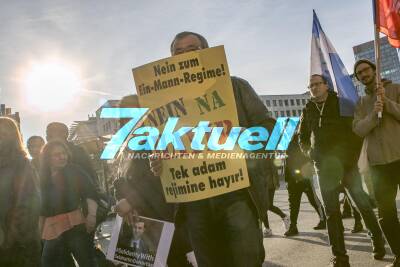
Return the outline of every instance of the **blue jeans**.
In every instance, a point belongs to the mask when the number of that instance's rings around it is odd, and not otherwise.
[[[97,266],[94,253],[94,249],[92,239],[86,231],[84,224],[76,226],[60,235],[58,238],[51,240],[45,240],[44,245],[42,256],[42,267],[50,267],[54,266],[65,267],[69,266],[71,255],[72,254],[80,267],[95,267]]]
[[[233,267],[260,267],[265,258],[262,233],[254,207],[247,195],[237,198],[234,196],[239,192],[235,192],[208,199],[183,204],[186,222],[190,238],[195,254],[197,262],[199,267],[222,267],[226,266]]]
[[[368,196],[362,187],[361,177],[356,164],[350,165],[344,165],[339,158],[332,156],[326,156],[320,161],[315,162],[315,168],[318,176],[321,193],[324,204],[327,219],[328,235],[333,255],[339,258],[348,258],[345,246],[343,233],[344,229],[341,217],[339,202],[339,195],[343,186],[346,190],[360,212],[363,219],[367,227],[371,233],[372,242],[383,242],[383,236],[369,200]]]

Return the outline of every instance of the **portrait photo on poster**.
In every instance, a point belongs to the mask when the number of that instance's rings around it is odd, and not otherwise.
[[[166,265],[167,258],[172,240],[174,229],[174,225],[171,223],[144,217],[137,216],[132,220],[127,220],[117,216],[107,254],[107,258],[110,260],[126,264],[129,266],[145,267],[156,266],[161,267]]]

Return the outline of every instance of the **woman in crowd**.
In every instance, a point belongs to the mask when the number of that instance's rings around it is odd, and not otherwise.
[[[23,146],[22,139],[17,124],[12,119],[4,117],[0,117],[0,266],[17,267],[34,266],[40,266],[40,241],[38,229],[40,202],[38,187],[36,181],[35,173],[30,164]]]
[[[61,141],[54,140],[48,143],[44,147],[41,154],[41,191],[42,201],[40,222],[42,237],[45,241],[42,256],[42,263],[43,267],[52,266],[64,266],[71,253],[80,267],[92,267],[96,265],[93,245],[91,241],[90,234],[95,230],[97,202],[98,195],[89,177],[80,167],[69,162],[70,156],[70,152],[67,146]],[[87,207],[87,215],[85,216],[82,207]]]

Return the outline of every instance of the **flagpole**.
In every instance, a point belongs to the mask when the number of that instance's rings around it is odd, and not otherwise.
[[[375,13],[374,16],[374,23],[375,43],[375,53],[376,73],[376,82],[377,86],[381,84],[381,78],[380,74],[381,70],[381,54],[379,33],[380,33],[378,24],[379,18],[377,2],[379,0],[375,0],[373,1],[374,7],[373,9]],[[378,112],[378,118],[381,119],[382,117],[382,112]],[[380,94],[378,97],[377,95],[377,100],[381,101],[382,100]]]

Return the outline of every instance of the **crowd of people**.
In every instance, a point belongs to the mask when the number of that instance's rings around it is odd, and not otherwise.
[[[359,232],[362,218],[370,234],[373,259],[380,260],[385,257],[385,238],[396,258],[390,266],[400,267],[400,227],[396,204],[396,197],[400,182],[400,86],[384,79],[380,85],[375,82],[376,67],[371,61],[361,60],[355,63],[354,70],[357,79],[366,86],[366,95],[360,99],[353,117],[340,116],[340,97],[329,88],[329,78],[319,74],[310,75],[309,87],[311,98],[303,110],[297,132],[292,139],[288,148],[285,169],[290,214],[286,214],[273,204],[275,190],[280,186],[276,168],[271,160],[247,159],[247,167],[250,180],[250,187],[206,199],[178,204],[165,203],[159,176],[163,171],[161,159],[130,158],[128,149],[119,154],[114,184],[116,204],[115,211],[133,226],[139,234],[144,231],[143,225],[135,219],[137,215],[175,223],[175,230],[168,260],[168,266],[192,266],[186,256],[193,250],[199,267],[254,267],[263,265],[266,255],[263,244],[263,238],[272,235],[267,212],[272,211],[281,217],[286,229],[285,236],[298,235],[298,219],[302,194],[304,192],[319,218],[315,230],[327,229],[332,253],[331,266],[342,267],[350,266],[345,246],[343,226],[339,195],[344,192],[356,220],[354,232]],[[103,193],[97,175],[87,154],[82,148],[68,141],[68,127],[59,121],[48,124],[46,131],[46,142],[40,135],[28,138],[26,146],[30,156],[29,160],[17,123],[10,118],[0,117],[0,266],[74,266],[75,262],[80,266],[98,266],[93,243],[95,227],[99,224],[98,207]],[[249,83],[241,78],[231,77],[232,84],[240,126],[246,128],[261,126],[272,132],[275,122]],[[172,55],[208,48],[208,41],[198,33],[183,32],[176,35],[170,46]],[[369,195],[364,191],[359,166],[362,161],[370,171]],[[139,108],[138,96],[129,95],[120,100],[120,107]],[[314,171],[318,179],[322,202],[318,198],[312,179]],[[375,203],[378,209],[378,219],[373,210]],[[126,119],[120,119],[120,127],[127,123]],[[138,237],[132,241],[139,248]]]
[[[0,117],[0,147],[1,205],[1,224],[2,233],[0,255],[0,266],[74,266],[74,260],[81,266],[95,266],[93,239],[96,225],[96,216],[97,202],[101,195],[98,184],[96,173],[92,167],[89,157],[84,150],[67,141],[68,129],[65,124],[57,122],[50,123],[47,127],[46,134],[47,144],[40,136],[33,136],[28,139],[27,147],[32,159],[29,161],[18,126],[11,118]]]

